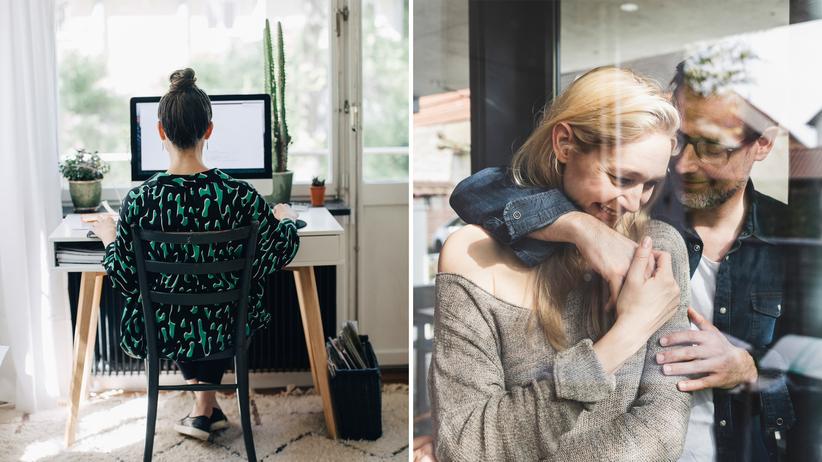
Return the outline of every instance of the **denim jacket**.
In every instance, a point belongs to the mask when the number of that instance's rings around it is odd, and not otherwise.
[[[787,221],[786,206],[756,191],[749,180],[746,190],[746,200],[749,205],[742,230],[720,265],[717,275],[713,320],[718,329],[750,346],[750,353],[757,362],[772,345],[778,320],[783,314],[782,296],[785,279],[785,250],[770,239],[780,236]],[[504,168],[487,168],[462,181],[455,189],[450,199],[451,206],[466,223],[481,225],[500,242],[510,245],[520,260],[527,265],[534,266],[549,256],[561,245],[527,238],[529,233],[551,224],[563,214],[577,209],[561,191],[536,188],[521,188],[513,184]],[[761,393],[748,393],[714,389],[715,427],[718,460],[777,460],[780,442],[784,440],[784,432],[791,427],[795,419],[784,375],[760,371]],[[688,249],[691,276],[695,271],[701,258],[703,244],[697,233],[686,223],[683,209],[671,194],[663,195],[654,207],[653,216],[669,223],[680,231]]]

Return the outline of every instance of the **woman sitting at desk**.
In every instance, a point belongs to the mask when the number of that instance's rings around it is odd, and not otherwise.
[[[251,185],[203,164],[203,148],[213,129],[210,98],[195,83],[194,71],[189,68],[172,72],[170,89],[160,100],[158,111],[158,131],[164,147],[170,157],[170,168],[129,191],[123,200],[117,226],[109,216],[95,224],[94,231],[106,247],[104,266],[113,283],[124,295],[126,304],[121,321],[121,346],[126,353],[137,358],[145,358],[147,353],[144,335],[144,319],[139,297],[138,280],[130,226],[135,224],[144,229],[183,232],[197,232],[232,229],[258,221],[257,257],[253,263],[253,276],[248,307],[248,326],[250,333],[268,325],[271,316],[262,306],[265,277],[291,262],[298,250],[299,240],[295,223],[296,215],[287,205],[278,204],[272,209]],[[225,350],[230,345],[223,332],[233,332],[233,310],[170,305],[157,321],[159,357],[175,360],[188,384],[205,383],[219,384],[232,358],[218,361],[190,362]],[[174,427],[178,432],[204,440],[209,437],[209,432],[228,427],[227,419],[220,409],[214,391],[195,392],[195,402],[191,412]],[[186,251],[185,246],[152,243],[147,250],[147,259],[199,263],[225,260],[231,256],[230,243],[214,245],[211,252]],[[171,275],[158,279],[162,290],[172,289],[176,292],[211,290],[214,283],[204,275],[187,275],[183,278]],[[233,282],[225,277],[229,287]]]

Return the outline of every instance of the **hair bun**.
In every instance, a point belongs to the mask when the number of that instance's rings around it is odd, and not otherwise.
[[[169,80],[171,84],[170,87],[169,92],[176,92],[185,91],[194,87],[196,80],[194,69],[189,68],[177,70],[170,75]]]

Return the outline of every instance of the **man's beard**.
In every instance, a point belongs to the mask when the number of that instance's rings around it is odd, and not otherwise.
[[[747,180],[740,180],[727,187],[720,185],[711,185],[699,191],[691,192],[685,191],[681,184],[676,189],[676,195],[678,200],[685,208],[692,209],[711,209],[719,206],[723,204],[732,197],[742,188],[747,184]]]

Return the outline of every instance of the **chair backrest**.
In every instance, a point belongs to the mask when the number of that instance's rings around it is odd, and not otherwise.
[[[256,243],[259,223],[255,221],[248,226],[228,230],[191,233],[187,232],[165,232],[141,229],[135,225],[131,226],[136,263],[145,324],[145,335],[148,355],[148,359],[154,361],[158,359],[157,334],[154,304],[197,305],[210,305],[237,302],[237,316],[235,323],[233,347],[226,350],[226,354],[215,355],[215,359],[231,353],[244,354],[247,346],[246,337],[246,328],[248,309],[248,299],[252,274],[252,265],[256,251]],[[236,259],[205,263],[193,263],[169,262],[146,259],[147,253],[143,245],[148,242],[205,245],[232,242],[242,243],[242,257]],[[241,271],[239,288],[219,292],[174,293],[154,291],[149,286],[149,273],[162,274],[221,274],[233,271]]]

